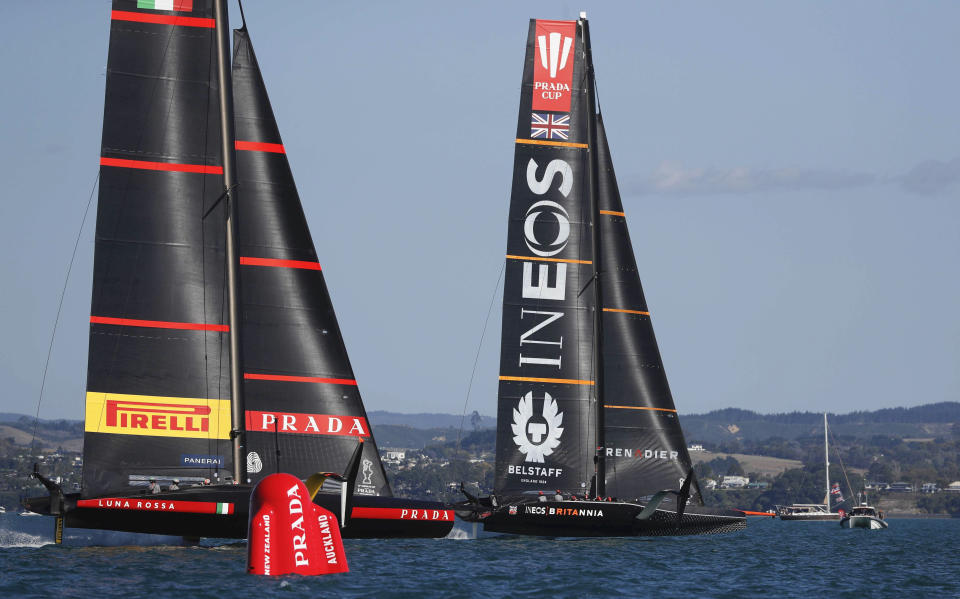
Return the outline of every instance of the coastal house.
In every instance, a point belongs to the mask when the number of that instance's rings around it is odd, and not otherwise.
[[[406,460],[406,451],[401,449],[384,449],[381,453],[381,458],[384,463],[399,464]]]
[[[721,489],[744,488],[750,483],[750,479],[748,477],[740,476],[723,476],[721,482],[720,487]]]
[[[897,492],[910,493],[914,492],[914,487],[912,484],[905,482],[896,482],[889,485],[886,491],[893,492]]]

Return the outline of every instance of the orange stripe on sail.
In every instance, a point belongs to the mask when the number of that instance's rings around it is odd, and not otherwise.
[[[625,213],[623,212],[612,211],[606,210],[599,210],[600,214],[616,216],[625,217]]]
[[[676,409],[672,409],[649,407],[633,406],[611,405],[606,405],[605,403],[604,408],[627,409],[639,410],[660,411],[674,413],[678,412]]]
[[[649,316],[651,314],[647,311],[643,311],[623,309],[603,308],[603,312],[610,312],[625,313],[643,315]]]
[[[506,259],[523,260],[543,261],[552,262],[572,263],[579,264],[585,264],[587,265],[592,264],[592,261],[569,259],[565,259],[544,257],[528,256],[506,255]]]
[[[584,385],[594,385],[595,381],[585,380],[564,379],[550,378],[527,377],[505,376],[501,375],[498,380],[505,381],[536,382],[565,384]]]
[[[515,143],[525,144],[563,147],[576,148],[588,148],[588,144],[569,142],[564,142],[540,140],[517,138]]]

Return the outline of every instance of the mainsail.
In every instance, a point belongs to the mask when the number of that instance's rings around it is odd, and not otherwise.
[[[598,493],[621,498],[640,498],[665,489],[678,489],[690,470],[690,461],[654,336],[631,245],[602,120],[593,107],[587,22],[530,20],[518,123],[508,234],[502,330],[495,493],[502,495],[558,490],[568,493]]]
[[[530,20],[516,139],[513,183],[509,219],[503,306],[495,492],[504,496],[549,489],[577,493],[586,492],[594,469],[596,425],[593,389],[595,382],[593,292],[581,293],[593,277],[587,141],[587,82],[581,35],[577,22]]]
[[[55,516],[58,526],[215,538],[246,538],[251,490],[260,479],[277,472],[321,482],[313,502],[336,515],[344,536],[358,538],[443,537],[452,529],[454,514],[439,502],[393,497],[374,441],[246,26],[236,31],[231,61],[227,0],[113,0],[100,174],[86,406],[83,487],[80,493],[66,493],[57,482],[34,469],[49,496],[25,499],[28,510]]]
[[[202,219],[223,191],[215,65],[213,8],[210,1],[196,0],[188,14],[138,10],[137,0],[114,0],[107,71],[93,282],[85,420],[83,495],[89,497],[145,485],[151,477],[209,477],[219,470],[230,470],[230,386],[227,374],[228,329],[224,305],[224,229],[222,219]]]
[[[248,32],[245,28],[234,31],[233,82],[239,180],[239,228],[243,325],[243,369],[246,418],[247,473],[252,482],[280,470],[304,478],[318,471],[342,472],[361,438],[365,440],[361,472],[355,489],[358,494],[392,495],[368,422],[283,145]]]
[[[236,132],[239,264],[242,323],[242,372],[245,419],[231,424],[224,210],[213,0],[176,3],[173,10],[154,10],[135,0],[114,0],[108,65],[97,226],[87,393],[83,496],[90,497],[145,487],[150,478],[220,482],[232,471],[231,429],[245,430],[247,480],[253,482],[278,470],[305,477],[319,471],[342,472],[360,440],[365,442],[356,494],[391,495],[329,296],[247,29],[235,30],[232,74]]]

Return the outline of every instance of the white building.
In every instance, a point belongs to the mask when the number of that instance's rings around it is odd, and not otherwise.
[[[723,476],[721,483],[720,488],[741,488],[745,487],[749,484],[750,480],[748,477],[740,476]]]
[[[402,463],[406,458],[406,454],[405,450],[391,449],[385,449],[383,452],[382,459],[384,463],[398,464]]]

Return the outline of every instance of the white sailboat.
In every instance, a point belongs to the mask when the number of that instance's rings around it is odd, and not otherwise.
[[[825,495],[823,504],[794,504],[787,506],[776,505],[776,512],[781,520],[838,520],[842,517],[840,513],[830,511],[830,502],[831,488],[829,476],[829,450],[827,416],[824,412],[824,429],[825,485]]]

